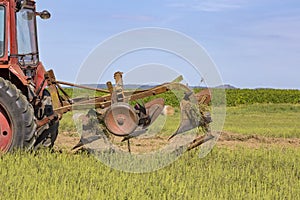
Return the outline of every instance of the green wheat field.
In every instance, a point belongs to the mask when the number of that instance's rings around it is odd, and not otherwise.
[[[21,151],[0,156],[0,199],[125,199],[273,199],[300,199],[300,96],[299,91],[270,90],[270,95],[263,95],[264,100],[255,97],[258,92],[239,90],[227,91],[227,113],[224,128],[224,133],[213,150],[204,158],[199,158],[199,149],[186,152],[177,160],[165,168],[149,173],[134,174],[115,170],[108,167],[93,156],[84,151],[75,153],[62,146],[57,145],[54,151],[40,150],[32,153]],[[71,120],[71,114],[67,114],[61,122],[60,133],[76,138],[75,127]],[[277,97],[284,93],[285,96],[289,95],[289,100],[279,101]]]

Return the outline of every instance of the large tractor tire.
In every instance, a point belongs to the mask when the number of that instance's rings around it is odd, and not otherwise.
[[[41,147],[45,147],[52,148],[57,138],[59,125],[59,120],[57,119],[56,121],[52,121],[41,128],[38,132],[36,140],[34,144],[34,148],[35,150],[40,148]],[[47,89],[43,91],[42,106],[43,104],[42,108],[43,110],[39,113],[43,113],[38,115],[39,111],[39,109],[36,110],[35,115],[38,119],[39,120],[41,120],[45,118],[45,117],[49,117],[53,115],[54,113],[51,96]]]
[[[35,139],[35,132],[36,126],[33,107],[32,106],[24,95],[11,82],[0,77],[0,152],[9,152],[15,149],[22,148],[30,147],[34,143]]]

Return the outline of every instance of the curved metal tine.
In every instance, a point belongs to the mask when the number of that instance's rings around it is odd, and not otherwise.
[[[176,132],[171,136],[167,139],[169,140],[181,133],[183,133],[193,129],[199,126],[199,116],[197,116],[197,112],[193,106],[192,105],[189,99],[183,99],[180,104],[181,112],[181,120],[180,125]]]
[[[194,139],[193,142],[190,143],[187,149],[189,151],[209,141],[210,140],[216,138],[211,134],[205,134],[207,135],[203,135]]]

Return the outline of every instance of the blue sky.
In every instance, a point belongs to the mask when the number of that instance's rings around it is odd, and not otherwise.
[[[51,19],[46,21],[38,20],[41,58],[47,69],[54,68],[58,80],[75,81],[80,66],[92,50],[99,44],[111,36],[130,29],[146,27],[157,27],[173,29],[189,36],[203,46],[216,64],[224,82],[238,87],[247,88],[267,87],[278,88],[300,88],[300,1],[296,0],[202,0],[113,0],[93,0],[85,1],[63,0],[39,0],[37,4],[38,10],[48,9],[52,15]]]

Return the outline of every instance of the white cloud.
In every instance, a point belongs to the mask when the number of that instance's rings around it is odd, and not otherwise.
[[[245,5],[246,1],[244,0],[192,0],[190,1],[170,2],[168,5],[168,7],[180,8],[185,9],[197,11],[210,12],[216,12],[229,10],[236,9],[240,8]]]

